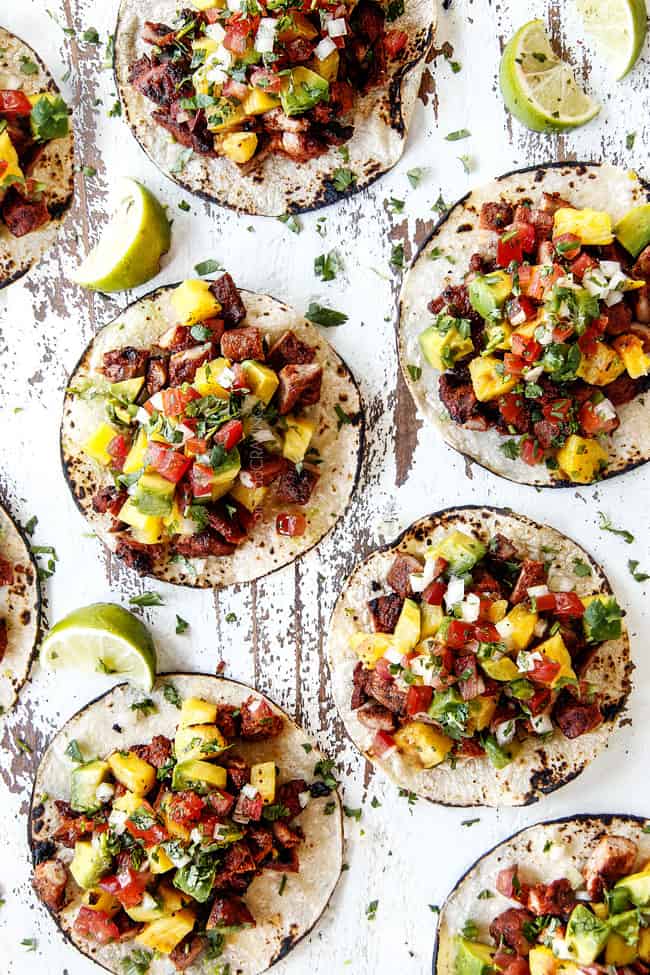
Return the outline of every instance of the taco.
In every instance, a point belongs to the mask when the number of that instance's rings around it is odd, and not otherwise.
[[[606,165],[562,163],[512,173],[470,193],[443,218],[415,260],[402,288],[399,348],[403,372],[418,407],[451,446],[498,474],[523,483],[546,485],[586,484],[624,471],[650,458],[650,427],[644,395],[650,381],[650,305],[647,298],[650,275],[650,192],[635,174]]]
[[[202,1],[180,11],[172,0],[121,0],[115,43],[115,71],[126,119],[143,149],[165,173],[189,190],[223,205],[254,214],[275,216],[317,208],[362,189],[393,166],[402,155],[436,21],[435,0],[350,0],[320,0],[316,5],[297,0],[225,4]]]
[[[646,820],[633,815],[584,815],[533,825],[513,835],[480,858],[461,879],[441,909],[433,969],[434,975],[588,975],[647,972],[650,961],[650,841]]]
[[[451,805],[513,806],[531,803],[576,777],[605,746],[629,697],[631,665],[622,613],[603,571],[581,547],[555,530],[507,510],[472,506],[444,510],[415,523],[394,542],[373,554],[352,572],[336,605],[329,629],[328,650],[335,700],[349,734],[359,749],[403,788],[433,801]]]
[[[73,197],[73,138],[68,109],[50,73],[33,50],[9,31],[0,27],[0,289],[24,275],[54,242]]]
[[[0,716],[14,704],[20,689],[26,680],[34,654],[40,631],[41,604],[37,570],[26,538],[6,510],[0,505]]]
[[[130,567],[168,582],[198,587],[217,587],[254,579],[289,563],[318,542],[333,526],[345,510],[357,478],[363,439],[363,422],[358,391],[349,370],[316,328],[287,306],[268,296],[238,290],[227,273],[215,281],[189,280],[176,287],[163,287],[133,304],[99,332],[74,370],[65,399],[61,442],[64,470],[77,503],[101,539]]]
[[[265,697],[238,682],[204,675],[174,674],[161,677],[146,700],[132,686],[120,684],[73,716],[49,744],[36,775],[30,819],[30,840],[34,864],[33,886],[68,939],[86,955],[116,975],[124,973],[129,957],[148,961],[151,975],[183,971],[199,975],[207,958],[216,959],[235,975],[256,975],[266,970],[312,929],[324,911],[341,872],[343,843],[340,800],[335,788],[322,775],[330,766],[293,721]]]

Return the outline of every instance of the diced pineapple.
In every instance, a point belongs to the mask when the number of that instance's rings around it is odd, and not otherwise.
[[[230,393],[228,389],[220,385],[218,381],[225,369],[231,367],[231,361],[225,358],[221,357],[206,363],[199,367],[192,384],[202,396],[213,395],[221,399],[229,399]]]
[[[162,812],[162,817],[165,828],[171,837],[189,841],[190,837],[190,830],[181,824],[172,819],[164,809]]]
[[[224,156],[234,162],[241,165],[249,161],[255,153],[258,143],[258,138],[255,132],[234,132],[224,137],[220,144]]]
[[[600,341],[595,344],[594,354],[587,356],[583,354],[576,373],[579,378],[592,385],[603,386],[612,382],[625,371],[624,362],[615,349]]]
[[[250,783],[259,793],[266,804],[270,804],[275,801],[276,787],[276,767],[274,761],[251,765],[250,779]]]
[[[168,955],[192,930],[195,924],[195,914],[190,910],[185,908],[170,916],[148,923],[137,936],[137,942],[151,949]]]
[[[362,632],[357,632],[350,637],[349,642],[350,647],[359,657],[368,669],[374,669],[376,663],[392,645],[392,638],[389,634],[375,633],[370,634]]]
[[[141,796],[127,790],[123,795],[116,797],[113,801],[113,808],[119,811],[125,812],[130,815],[138,810],[143,804]]]
[[[520,651],[527,647],[533,637],[535,627],[538,621],[538,614],[529,610],[523,602],[514,606],[501,622],[499,629],[500,635],[503,631],[503,638],[509,650]]]
[[[489,611],[489,619],[491,623],[496,623],[502,620],[506,615],[509,605],[507,600],[496,600],[491,603]]]
[[[550,686],[555,687],[562,680],[576,680],[576,675],[573,669],[571,657],[561,635],[557,633],[536,647],[534,652],[539,653],[548,658],[560,664],[561,668]]]
[[[175,888],[167,881],[163,881],[157,891],[162,900],[166,915],[174,914],[192,902],[193,898],[189,895]]]
[[[279,379],[276,373],[270,368],[254,360],[245,360],[242,364],[245,372],[247,381],[253,394],[264,403],[268,404],[273,396],[279,384]]]
[[[630,377],[634,379],[639,378],[648,374],[650,366],[650,356],[645,353],[643,343],[639,337],[631,334],[626,334],[618,337],[613,343],[614,347],[621,358]]]
[[[629,965],[637,959],[638,955],[636,945],[629,945],[619,933],[611,932],[607,941],[605,951],[605,964],[616,967]]]
[[[230,488],[228,493],[251,513],[261,506],[269,489],[265,486],[253,487],[246,487],[240,480],[236,480],[233,486]]]
[[[557,460],[560,468],[573,482],[587,484],[595,480],[608,461],[608,454],[598,441],[572,434],[561,448],[557,451]]]
[[[338,75],[340,59],[338,50],[335,50],[321,60],[315,57],[311,63],[313,70],[323,78],[330,83],[336,80]]]
[[[215,758],[227,747],[227,743],[218,728],[213,725],[206,724],[177,729],[174,746],[176,756],[179,761],[202,758],[206,759]]]
[[[439,629],[444,617],[444,613],[442,607],[433,605],[424,602],[420,604],[421,617],[421,629],[420,636],[422,640],[428,637],[435,636]]]
[[[284,435],[283,456],[295,464],[301,462],[304,458],[315,431],[315,422],[289,415],[286,418],[287,427]]]
[[[194,697],[183,700],[182,707],[181,706],[180,727],[188,727],[193,725],[212,724],[216,723],[217,709],[217,704]]]
[[[496,698],[484,695],[480,695],[470,701],[470,714],[469,718],[472,729],[476,731],[481,731],[488,727],[496,709]]]
[[[520,676],[516,664],[508,657],[505,656],[497,660],[488,658],[479,660],[482,668],[488,676],[495,680],[504,682],[518,678]]]
[[[8,177],[14,177],[19,181],[24,181],[24,176],[19,163],[19,158],[16,150],[12,142],[7,128],[0,135],[0,163],[7,163],[7,167],[4,171],[0,180],[0,184],[8,179]],[[0,198],[3,194],[3,190],[0,189]]]
[[[192,0],[192,4],[195,9],[202,11],[215,8],[220,9],[224,9],[226,5],[225,0]]]
[[[251,87],[243,103],[243,108],[246,115],[253,115],[262,114],[274,108],[280,104],[280,100],[277,96],[257,87]]]
[[[518,381],[516,377],[509,376],[502,372],[496,371],[499,369],[503,370],[503,363],[492,356],[475,357],[470,361],[469,367],[472,383],[476,397],[481,402],[487,402],[512,390]]]
[[[115,916],[121,909],[121,904],[113,895],[99,888],[92,888],[84,892],[83,901],[83,905],[94,911],[100,911],[107,914],[111,917]]]
[[[614,238],[611,217],[607,212],[595,210],[591,208],[577,209],[562,207],[555,212],[554,220],[553,237],[557,238],[566,234],[571,234],[579,237],[582,245],[606,245],[612,243]]]
[[[181,324],[192,325],[212,317],[216,317],[221,310],[221,305],[209,289],[209,282],[199,279],[191,279],[183,282],[172,292],[171,299],[172,304]]]
[[[286,18],[287,24],[278,34],[279,40],[283,43],[300,38],[311,40],[318,36],[318,31],[307,17],[302,13],[292,8],[290,17]]]
[[[218,49],[218,43],[214,38],[206,36],[195,39],[192,43],[192,50],[200,54],[203,53],[205,59],[212,54]],[[199,92],[206,95],[209,92]]]
[[[590,907],[593,913],[602,920],[608,919],[609,913],[607,904],[602,902],[597,903],[593,902],[590,902]]]
[[[147,853],[149,868],[153,874],[163,874],[170,870],[175,866],[162,846],[156,845],[146,851]]]
[[[117,431],[107,423],[101,423],[90,437],[85,442],[82,449],[91,458],[104,466],[108,466],[112,463],[112,459],[107,449],[112,440],[116,437]]]
[[[116,780],[128,790],[138,796],[144,796],[150,791],[156,782],[156,769],[147,762],[139,758],[135,752],[131,751],[127,753],[115,752],[108,757],[108,763]]]
[[[124,463],[123,468],[123,474],[132,474],[144,468],[145,464],[145,457],[148,444],[147,435],[144,427],[140,427]]]
[[[650,962],[650,928],[641,928],[639,938],[638,949],[639,957],[645,962]]]
[[[421,620],[420,607],[417,603],[410,599],[405,599],[401,612],[393,634],[392,640],[398,650],[403,653],[406,653],[413,649],[420,641],[421,627]]]
[[[550,948],[536,944],[530,951],[528,959],[530,970],[530,975],[555,975],[558,970],[558,961]]]
[[[423,768],[431,768],[443,762],[453,747],[453,741],[432,726],[423,722],[414,721],[408,723],[395,733],[394,737],[397,748],[416,758]]]
[[[143,514],[136,506],[131,498],[128,498],[119,513],[118,518],[139,531],[138,539],[144,544],[155,544],[160,541],[162,534],[162,518],[157,516]]]
[[[207,126],[208,130],[218,133],[223,133],[240,125],[247,118],[242,105],[225,98],[220,98],[217,105],[209,111],[207,118]]]

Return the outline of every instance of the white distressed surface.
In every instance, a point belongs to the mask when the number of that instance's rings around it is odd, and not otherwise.
[[[239,217],[181,194],[148,162],[119,118],[106,117],[115,100],[111,72],[101,69],[103,49],[71,40],[46,14],[47,0],[4,1],[2,22],[38,47],[60,81],[72,57],[72,74],[62,87],[75,105],[79,163],[97,167],[97,178],[79,181],[77,206],[59,248],[25,281],[0,294],[0,484],[17,517],[39,516],[34,543],[55,545],[59,558],[56,574],[44,588],[52,621],[76,606],[100,599],[124,600],[143,589],[161,591],[166,606],[144,612],[159,643],[161,669],[213,670],[223,658],[229,675],[253,682],[299,717],[338,762],[348,806],[363,806],[362,822],[347,820],[349,868],[320,927],[278,967],[278,974],[418,975],[430,971],[435,919],[427,905],[441,902],[458,875],[486,848],[528,822],[578,811],[649,812],[646,766],[648,707],[643,691],[650,679],[643,632],[649,621],[647,587],[632,580],[625,563],[634,557],[650,571],[647,468],[591,489],[542,492],[504,482],[462,460],[417,425],[402,384],[398,388],[393,322],[398,275],[388,266],[392,244],[404,239],[407,258],[422,236],[440,191],[449,203],[472,184],[512,168],[554,157],[607,158],[650,174],[646,159],[649,108],[647,50],[631,77],[616,86],[599,67],[591,72],[591,86],[605,106],[599,120],[566,138],[531,136],[506,118],[495,82],[502,40],[531,16],[545,16],[556,31],[561,14],[575,62],[588,74],[588,54],[567,2],[456,0],[441,15],[437,47],[449,40],[463,71],[454,75],[442,55],[432,65],[425,105],[420,103],[405,160],[370,190],[344,204],[299,219],[304,231],[297,237],[278,221]],[[368,412],[368,444],[361,485],[344,524],[315,553],[256,586],[216,594],[178,590],[138,579],[113,563],[86,530],[63,481],[58,460],[58,421],[66,376],[95,328],[127,302],[85,295],[66,281],[65,274],[104,223],[107,187],[121,173],[143,179],[169,205],[175,221],[173,249],[156,284],[181,279],[200,259],[219,258],[243,287],[269,291],[303,309],[313,298],[349,313],[350,322],[329,335],[360,381]],[[626,608],[637,668],[631,714],[635,724],[615,737],[608,753],[575,782],[538,806],[518,811],[466,811],[409,803],[379,776],[370,773],[342,733],[329,697],[321,640],[339,583],[357,558],[422,514],[449,504],[484,502],[512,507],[575,536],[603,562]],[[0,972],[18,975],[90,973],[93,965],[67,946],[31,892],[25,818],[33,773],[41,748],[57,726],[108,684],[71,675],[52,679],[37,666],[0,738]],[[53,0],[49,7],[63,25],[98,28],[104,42],[113,25],[117,0]],[[313,257],[336,247],[346,270],[325,286],[313,276]],[[597,530],[599,508],[637,535],[633,546]],[[405,173],[415,165],[429,169],[417,190],[411,190]],[[384,204],[391,195],[407,201],[403,215],[391,217]],[[473,136],[464,142],[445,142],[444,135],[467,126]],[[176,612],[192,624],[186,636],[173,634]],[[474,169],[468,177],[456,157],[469,153]],[[366,921],[366,906],[379,900],[376,921]],[[637,132],[633,151],[625,150],[626,133]],[[176,209],[181,197],[191,202],[191,214]],[[19,943],[36,938],[35,953]],[[324,216],[324,238],[315,230]],[[463,820],[481,818],[469,829]],[[18,738],[34,750],[22,751]]]

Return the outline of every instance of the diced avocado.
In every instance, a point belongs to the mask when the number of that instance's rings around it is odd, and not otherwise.
[[[98,759],[76,767],[71,773],[71,806],[75,811],[80,812],[92,813],[98,810],[102,804],[97,798],[96,793],[98,786],[105,781],[110,769],[107,762]]]
[[[329,84],[326,79],[315,72],[305,67],[297,67],[290,70],[288,75],[284,78],[280,95],[283,111],[288,116],[299,114],[307,111],[315,106],[319,101],[329,101]]]
[[[470,333],[470,322],[465,319],[455,319],[447,315],[438,317],[435,323],[423,331],[419,337],[420,346],[423,354],[431,366],[441,371],[452,368],[456,362],[472,353],[474,348]]]
[[[279,384],[279,379],[276,373],[270,368],[254,360],[244,360],[242,364],[246,377],[247,381],[254,396],[266,404],[271,400]]]
[[[110,390],[111,394],[119,399],[129,403],[134,403],[142,389],[145,381],[145,377],[137,377],[110,384]]]
[[[636,258],[640,253],[650,242],[650,204],[644,204],[629,210],[616,226],[614,232],[618,240],[631,255]]]
[[[135,752],[131,751],[127,753],[115,752],[109,756],[108,761],[114,776],[126,789],[138,796],[144,796],[150,791],[156,781],[156,769],[138,756]]]
[[[615,884],[614,893],[625,890],[630,901],[637,907],[647,907],[650,903],[650,869],[648,868],[642,871],[623,878]]]
[[[593,963],[606,945],[610,932],[610,924],[597,918],[591,910],[582,904],[578,904],[574,909],[567,924],[566,937],[567,946],[572,958],[582,965],[589,965]]]
[[[179,890],[187,894],[198,902],[203,903],[212,895],[212,887],[217,865],[214,859],[212,863],[199,871],[195,865],[191,863],[177,870],[173,879],[174,886]]]
[[[393,639],[399,651],[406,653],[415,647],[420,642],[421,622],[420,606],[411,599],[406,599],[404,603],[393,635]]]
[[[583,628],[586,639],[590,642],[600,642],[612,639],[618,639],[622,632],[622,611],[614,596],[601,594],[583,598],[583,602],[586,607],[582,620]]]
[[[138,481],[136,491],[133,497],[133,503],[142,514],[155,517],[164,517],[171,513],[176,484],[155,473],[144,473]]]
[[[495,949],[487,945],[457,937],[454,966],[454,975],[491,975],[493,971],[493,957]]]
[[[479,275],[470,282],[469,289],[469,299],[473,309],[485,319],[489,320],[499,316],[499,311],[512,291],[513,285],[512,276],[505,271],[499,270],[486,275]]]
[[[180,724],[181,727],[187,727],[200,724],[215,724],[217,713],[217,704],[199,698],[193,697],[184,699],[181,707]]]
[[[470,571],[486,555],[487,549],[486,545],[477,538],[458,530],[453,530],[434,546],[435,555],[446,560],[449,564],[448,570],[451,575],[460,576]]]
[[[621,937],[627,946],[636,946],[639,939],[639,912],[636,910],[628,910],[628,911],[614,915],[609,920],[611,930]]]
[[[227,748],[227,744],[218,728],[213,725],[197,725],[190,727],[177,729],[174,746],[177,759],[184,762],[191,759],[197,759],[209,757],[214,757]]]
[[[225,788],[227,779],[226,770],[220,766],[213,765],[208,762],[195,759],[179,762],[174,768],[172,780],[172,789],[176,791],[194,788],[201,792],[201,787],[221,789]]]
[[[96,886],[99,880],[111,869],[112,857],[107,848],[107,833],[103,833],[92,841],[76,841],[74,855],[70,865],[70,871],[75,881],[81,888],[86,889]]]
[[[125,907],[125,911],[132,920],[138,923],[146,923],[156,920],[165,916],[166,912],[161,901],[160,902],[149,893],[145,891],[142,901],[137,905],[130,907]]]

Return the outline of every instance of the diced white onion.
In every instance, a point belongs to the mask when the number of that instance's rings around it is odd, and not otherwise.
[[[334,18],[327,23],[327,30],[330,37],[338,37],[345,36],[348,32],[347,26],[345,18]]]
[[[262,18],[260,21],[254,44],[255,50],[261,53],[268,53],[272,52],[274,48],[277,25],[277,21],[273,18]]]
[[[463,601],[461,604],[461,615],[464,622],[474,622],[479,619],[480,607],[480,598],[478,595],[470,593]]]
[[[216,383],[224,388],[229,388],[233,385],[235,378],[235,374],[233,370],[228,367],[225,367],[216,378]]]
[[[617,418],[617,413],[615,408],[609,399],[605,398],[598,402],[594,407],[594,412],[602,419],[606,421]]]
[[[203,836],[202,832],[196,827],[191,830],[190,835],[190,841],[193,843],[201,843]]]
[[[558,937],[553,939],[552,944],[552,951],[555,956],[560,959],[572,959],[573,952],[569,947],[564,939]]]
[[[581,901],[588,902],[592,899],[587,890],[581,891],[575,891],[575,898],[577,901]],[[628,971],[625,968],[624,971]]]
[[[244,471],[239,473],[239,479],[244,486],[245,487],[251,489],[255,487],[255,483],[253,478],[249,473]]]
[[[516,662],[517,669],[522,673],[526,673],[534,669],[536,663],[542,663],[543,659],[542,654],[538,652],[534,652],[520,651],[517,657]]]
[[[621,291],[615,290],[608,293],[605,297],[605,303],[607,307],[611,307],[619,303],[623,300],[623,292]]]
[[[409,668],[415,675],[420,677],[425,685],[431,686],[432,684],[435,669],[432,665],[430,657],[426,654],[422,654],[411,660],[409,664]]]
[[[558,573],[549,578],[548,584],[551,591],[560,592],[571,592],[574,588],[574,581],[569,577],[561,573]]]
[[[544,371],[544,367],[540,365],[526,371],[524,374],[524,378],[527,382],[531,383],[535,383],[541,376]]]
[[[621,273],[621,266],[619,262],[606,260],[604,261],[600,261],[600,268],[607,277],[611,278]]]
[[[163,400],[161,392],[157,392],[148,401],[152,408],[158,412],[162,411],[163,405]],[[147,414],[147,420],[151,417]]]
[[[384,654],[384,659],[388,660],[391,664],[402,665],[403,654],[393,647],[389,647]]]
[[[549,714],[545,713],[530,717],[531,725],[536,733],[540,735],[549,733],[553,731],[553,724]]]
[[[179,868],[191,862],[191,857],[180,845],[175,842],[170,842],[172,843],[162,845],[165,852],[175,867]]]
[[[143,897],[142,901],[138,905],[138,909],[150,910],[158,908],[158,903],[156,900],[149,892],[145,891]]]
[[[503,746],[509,744],[514,739],[516,728],[516,722],[512,719],[498,724],[495,734],[498,746]]]
[[[336,45],[331,37],[327,36],[322,39],[316,47],[314,51],[315,57],[320,61],[324,60],[337,49]]]
[[[530,587],[527,589],[527,593],[530,598],[537,598],[548,595],[549,591],[548,586],[544,584]]]
[[[574,890],[579,890],[584,888],[584,880],[580,871],[571,864],[565,869],[565,875]]]
[[[579,290],[580,286],[576,284],[572,273],[569,273],[557,279],[556,284],[558,287],[573,290]]]
[[[183,443],[192,438],[197,434],[193,431],[183,423],[178,423],[175,429],[181,433],[183,437]]]
[[[246,796],[249,799],[254,800],[258,795],[258,790],[253,786],[249,782],[243,785],[241,790],[242,794]]]
[[[242,4],[242,0],[226,0],[228,9],[234,11],[241,10]]]
[[[306,790],[298,794],[298,800],[301,807],[303,810],[308,805],[311,799],[310,791]]]
[[[464,580],[453,576],[450,580],[444,597],[447,608],[451,608],[458,603],[464,598],[465,590]]]
[[[275,436],[271,430],[265,428],[254,431],[250,437],[256,442],[261,443],[266,443],[271,441],[275,441]]]
[[[516,327],[523,324],[526,320],[526,311],[522,308],[515,314],[509,316],[510,324]]]
[[[506,647],[511,648],[512,646],[512,640],[513,626],[511,621],[505,618],[496,623],[495,626],[501,639],[506,645]]]
[[[109,783],[100,783],[95,792],[96,799],[101,803],[106,803],[113,797],[115,790],[114,786]]]
[[[251,704],[248,705],[248,711],[251,713],[256,713],[262,706],[264,702],[261,698],[259,699],[254,699]]]
[[[125,824],[128,817],[128,814],[124,811],[116,809],[112,809],[108,819],[108,823],[113,832],[120,836],[125,830]]]
[[[545,323],[537,328],[535,332],[535,337],[541,346],[547,346],[553,343],[553,330],[551,324]]]
[[[142,407],[138,407],[138,409],[135,418],[138,423],[142,424],[146,424],[150,418],[150,414]]]
[[[215,41],[220,46],[225,36],[226,31],[220,22],[215,22],[217,23],[207,25],[205,28],[205,35]]]

